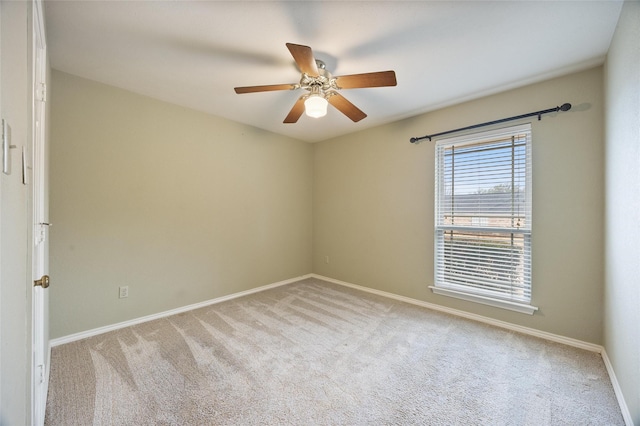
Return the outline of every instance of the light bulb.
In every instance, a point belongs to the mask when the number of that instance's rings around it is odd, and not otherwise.
[[[322,117],[326,115],[328,102],[322,95],[318,94],[311,94],[304,102],[306,115],[315,118]]]

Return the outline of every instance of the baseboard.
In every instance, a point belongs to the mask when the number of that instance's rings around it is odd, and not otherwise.
[[[295,282],[312,277],[312,274],[305,275],[293,278],[258,287],[248,290],[197,303],[150,315],[122,322],[77,333],[50,340],[50,347],[54,347],[60,345],[80,340],[130,326],[139,324],[173,315],[208,306],[266,290]]]
[[[602,353],[603,349],[602,346],[567,337],[530,328],[459,310],[403,296],[358,285],[315,274],[311,274],[312,277],[337,284],[374,294],[438,311],[484,323],[506,329],[556,342],[598,353]]]
[[[603,360],[611,381],[613,388],[623,416],[624,421],[627,426],[635,426],[630,412],[621,389],[611,362],[607,354],[605,348],[601,353]]]
[[[68,343],[126,327],[166,317],[248,295],[295,282],[308,278],[314,278],[400,301],[484,323],[533,336],[602,354],[605,350],[602,346],[555,334],[542,331],[451,308],[415,299],[346,282],[317,274],[313,273],[301,276],[258,287],[248,290],[162,312],[110,325],[73,334],[50,340],[50,348],[63,344]]]

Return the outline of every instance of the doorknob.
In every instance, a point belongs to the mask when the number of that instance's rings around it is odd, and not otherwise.
[[[48,275],[44,275],[40,278],[42,279],[36,280],[34,282],[34,286],[40,286],[45,289],[49,287],[50,281],[50,279]]]

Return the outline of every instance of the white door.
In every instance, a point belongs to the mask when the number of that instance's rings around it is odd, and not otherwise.
[[[31,159],[33,172],[32,192],[33,196],[33,263],[32,267],[34,284],[32,298],[32,311],[33,315],[32,328],[33,343],[32,348],[33,361],[32,370],[32,425],[42,425],[44,421],[48,381],[49,351],[48,306],[49,263],[48,258],[49,235],[48,204],[48,168],[46,144],[46,106],[46,78],[47,62],[44,26],[41,0],[36,0],[33,4],[33,113],[33,142]],[[24,178],[30,177],[27,171]],[[25,166],[30,162],[25,159]]]

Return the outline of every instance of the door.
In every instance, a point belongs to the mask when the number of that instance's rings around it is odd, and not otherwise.
[[[49,235],[48,204],[48,168],[46,138],[46,90],[47,60],[42,5],[41,0],[33,2],[33,137],[31,161],[33,173],[32,192],[33,222],[32,271],[34,283],[32,291],[32,354],[33,358],[32,371],[32,425],[42,425],[44,421],[48,380],[49,353],[48,306],[49,265],[48,258]],[[27,168],[29,160],[24,160],[23,167]],[[25,179],[29,179],[29,173],[24,173]]]

